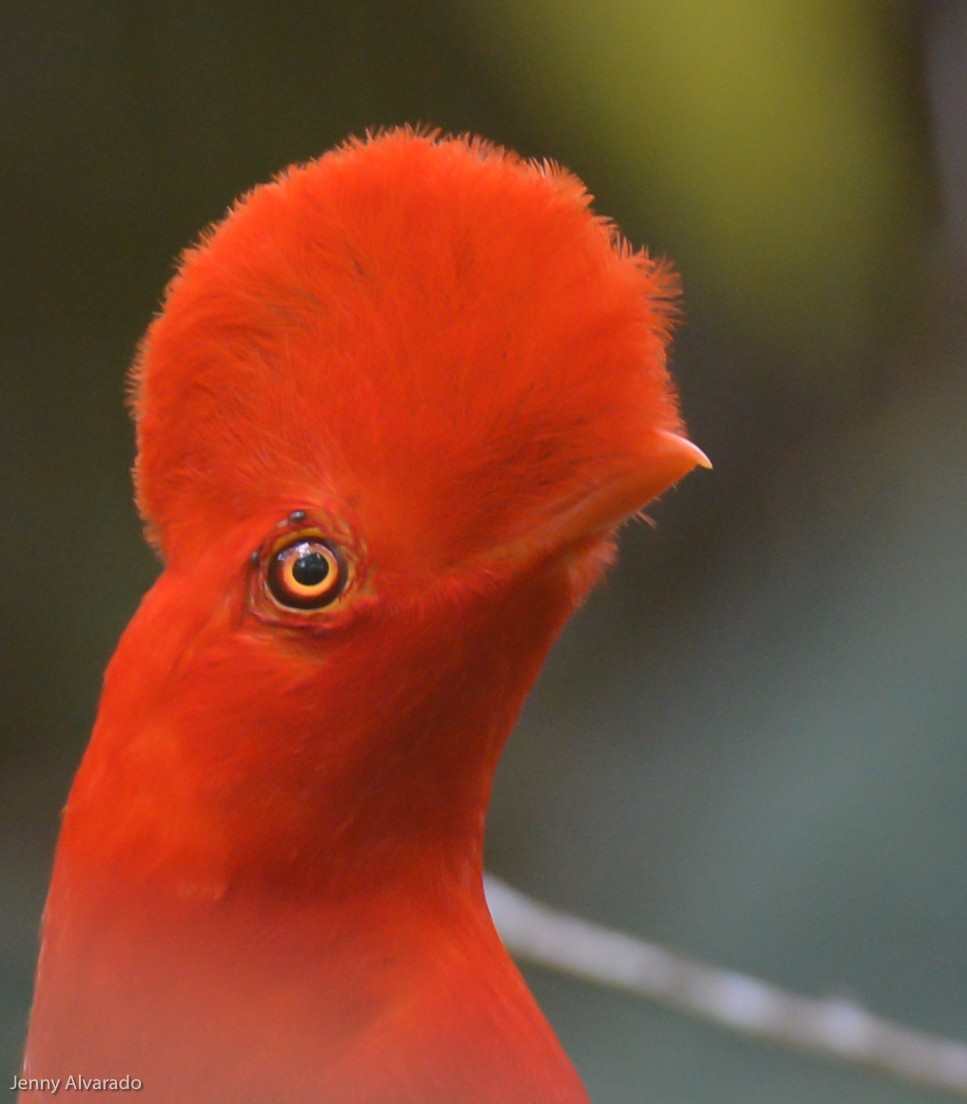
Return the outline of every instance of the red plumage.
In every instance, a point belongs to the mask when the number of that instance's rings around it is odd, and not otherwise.
[[[703,459],[684,439],[664,359],[676,282],[667,269],[625,246],[611,224],[593,215],[581,182],[554,166],[537,166],[483,142],[396,130],[345,146],[252,191],[185,256],[135,367],[138,503],[167,566],[127,630],[108,671],[98,722],[67,807],[49,900],[24,1077],[138,1076],[144,1101],[258,1101],[340,1104],[530,1104],[587,1100],[575,1074],[494,933],[481,891],[482,831],[492,776],[505,739],[551,642],[608,563],[615,526]]]

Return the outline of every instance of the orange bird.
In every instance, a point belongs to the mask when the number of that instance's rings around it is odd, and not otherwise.
[[[685,438],[664,359],[677,284],[668,268],[629,248],[608,221],[592,213],[583,184],[555,165],[530,163],[483,141],[399,129],[348,144],[249,193],[185,255],[134,367],[138,504],[166,567],[126,630],[107,672],[98,720],[66,808],[46,912],[22,1087],[28,1103],[139,1081],[144,1104],[576,1104],[588,1096],[494,930],[482,889],[482,837],[492,778],[504,742],[552,641],[612,560],[615,528],[706,458]]]

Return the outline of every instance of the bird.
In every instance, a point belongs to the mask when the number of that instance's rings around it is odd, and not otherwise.
[[[129,392],[138,445],[134,475],[138,508],[164,567],[124,632],[106,673],[96,722],[64,810],[43,926],[19,1099],[35,1104],[69,1088],[80,1098],[136,1087],[144,1104],[580,1104],[589,1096],[496,932],[483,893],[483,836],[494,768],[552,642],[614,561],[617,529],[694,468],[710,464],[686,434],[666,356],[678,314],[679,280],[671,265],[629,245],[574,174],[475,137],[405,126],[365,133],[250,190],[184,253],[134,359]]]

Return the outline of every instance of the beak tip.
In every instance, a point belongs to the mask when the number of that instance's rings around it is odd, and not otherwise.
[[[683,474],[697,466],[709,470],[713,469],[713,464],[705,452],[687,438],[678,433],[660,429],[659,436],[670,452],[674,454],[687,465]]]

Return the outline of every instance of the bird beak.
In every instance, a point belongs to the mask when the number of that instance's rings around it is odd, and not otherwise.
[[[541,543],[546,550],[564,550],[602,536],[617,527],[663,493],[696,467],[712,468],[711,462],[702,450],[683,436],[669,431],[658,431],[650,441],[641,468],[585,495],[553,518],[542,532]]]

